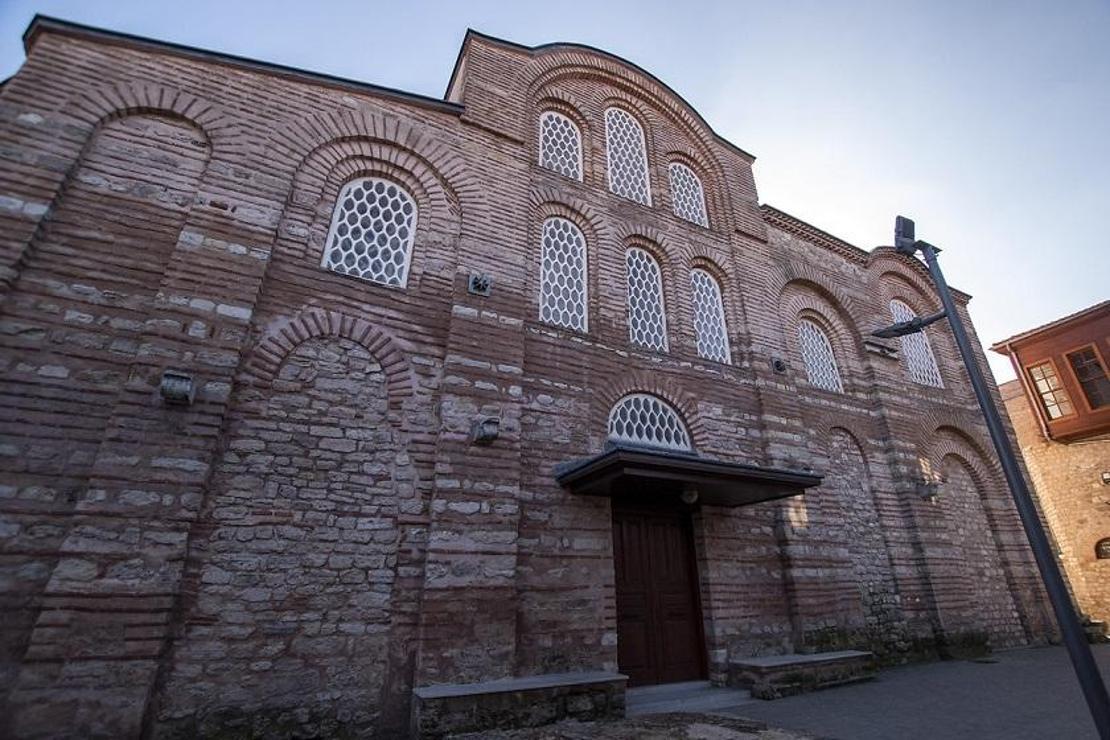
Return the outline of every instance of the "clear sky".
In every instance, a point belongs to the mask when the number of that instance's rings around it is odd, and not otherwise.
[[[951,0],[679,2],[500,2],[339,1],[295,2],[106,0],[0,0],[0,76],[13,74],[23,59],[20,35],[35,12],[93,25],[381,84],[431,96],[442,95],[466,27],[529,45],[565,40],[593,45],[631,60],[656,75],[689,101],[718,133],[757,156],[756,179],[761,199],[863,248],[891,243],[894,217],[898,212],[916,219],[918,236],[944,248],[941,262],[950,283],[974,295],[970,311],[986,345],[1110,297],[1110,0]],[[1014,377],[1006,359],[988,352],[999,381]]]

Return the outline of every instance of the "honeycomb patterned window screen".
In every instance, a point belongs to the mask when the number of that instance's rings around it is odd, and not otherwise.
[[[645,140],[643,131],[640,125],[632,115],[620,108],[608,108],[605,113],[608,167],[609,184],[611,192],[639,203],[650,206],[651,202]]]
[[[567,219],[554,217],[543,222],[541,243],[540,298],[540,319],[545,322],[583,332],[587,330],[587,294],[586,283],[587,267],[585,238],[577,226]]]
[[[679,414],[668,404],[655,396],[641,393],[626,395],[612,409],[609,416],[608,429],[609,438],[614,441],[685,451],[692,451],[689,434]]]
[[[341,191],[336,204],[321,265],[327,269],[385,285],[404,287],[407,282],[416,225],[417,209],[414,199],[407,191],[392,181],[378,178],[362,178],[347,183]]]
[[[695,173],[688,167],[682,163],[672,162],[669,168],[674,213],[678,217],[708,228],[708,222],[702,183]]]
[[[944,386],[931,346],[923,331],[901,337],[901,348],[909,376],[916,383],[940,388]],[[897,323],[912,320],[915,316],[913,310],[902,301],[895,299],[889,303],[893,321]]]
[[[831,344],[826,334],[817,324],[807,319],[802,319],[799,323],[799,336],[801,352],[810,384],[828,391],[843,392],[843,386]]]
[[[628,299],[628,318],[630,342],[664,352],[668,349],[660,267],[654,258],[642,249],[634,247],[627,251],[626,256]]]
[[[721,291],[717,282],[706,270],[695,269],[690,272],[693,300],[696,341],[699,356],[713,361],[730,364],[730,353]]]
[[[582,148],[580,131],[573,121],[564,115],[554,111],[546,111],[541,115],[539,137],[540,162],[541,166],[573,179],[582,180]]]

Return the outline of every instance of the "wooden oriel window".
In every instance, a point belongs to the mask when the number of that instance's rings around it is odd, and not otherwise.
[[[1061,384],[1054,366],[1049,360],[1029,367],[1028,372],[1041,401],[1043,407],[1049,419],[1054,420],[1072,414],[1074,410],[1068,394]]]
[[[1110,380],[1107,376],[1107,371],[1093,345],[1066,354],[1067,358],[1078,382],[1081,387],[1091,409],[1095,410],[1110,405]]]

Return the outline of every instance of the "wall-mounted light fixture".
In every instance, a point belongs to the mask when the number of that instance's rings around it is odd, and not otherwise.
[[[1103,485],[1110,485],[1110,471],[1103,471],[1101,474],[1101,481]]]
[[[167,369],[163,371],[160,386],[160,392],[165,405],[191,405],[195,399],[196,385],[193,376],[183,371]]]
[[[940,481],[934,480],[920,479],[914,481],[915,491],[921,499],[931,501],[935,500],[939,492],[939,487]]]
[[[499,417],[484,417],[476,421],[472,429],[471,437],[474,444],[486,446],[491,444],[499,437],[500,423]]]
[[[483,296],[490,296],[492,289],[492,277],[487,274],[470,273],[468,281],[468,291],[472,294]]]

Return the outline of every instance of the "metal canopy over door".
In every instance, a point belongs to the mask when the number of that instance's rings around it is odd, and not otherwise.
[[[629,676],[629,686],[676,682],[706,678],[706,662],[696,582],[696,570],[689,515],[675,506],[663,507],[628,504],[616,499],[613,508],[614,556],[616,583],[619,669]]]

